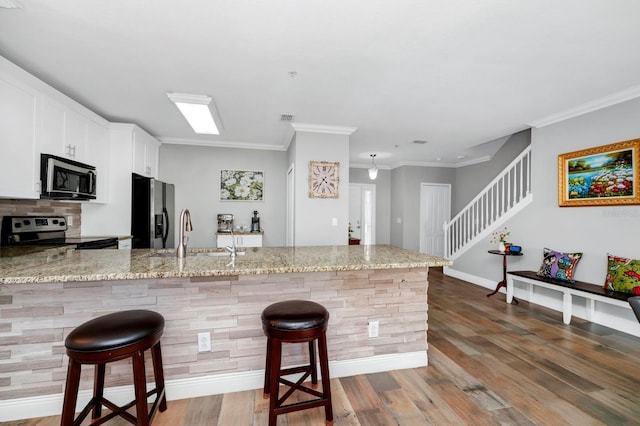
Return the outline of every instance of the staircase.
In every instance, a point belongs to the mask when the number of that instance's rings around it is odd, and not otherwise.
[[[488,237],[495,230],[527,205],[532,202],[531,179],[531,147],[529,146],[517,157],[470,202],[450,221],[444,224],[444,232],[445,240],[444,244],[445,252],[444,257],[453,260],[457,258],[478,242]]]

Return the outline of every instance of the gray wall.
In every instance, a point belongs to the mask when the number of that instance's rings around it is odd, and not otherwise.
[[[236,224],[250,226],[253,211],[258,210],[264,232],[263,242],[264,246],[285,246],[286,174],[287,168],[287,153],[283,151],[274,151],[163,144],[160,149],[160,172],[159,179],[175,185],[176,219],[183,208],[188,208],[191,214],[194,231],[188,234],[190,247],[216,247],[215,234],[217,227],[217,213],[234,213]],[[259,202],[251,201],[219,201],[220,169],[264,171],[264,200]]]
[[[456,190],[456,169],[450,168],[403,166],[391,171],[391,245],[417,251],[419,249],[420,183],[443,183],[452,185],[452,195]]]
[[[576,270],[576,279],[600,285],[604,280],[607,262],[606,258],[607,252],[621,256],[639,258],[638,241],[640,237],[640,206],[558,207],[557,159],[560,154],[636,138],[640,135],[640,98],[598,111],[532,131],[532,177],[533,203],[507,223],[511,236],[511,241],[522,246],[524,256],[509,259],[509,268],[513,270],[524,269],[537,269],[540,265],[544,247],[566,252],[578,251],[585,253]],[[474,247],[455,262],[453,269],[479,277],[498,281],[500,277],[500,257],[487,255],[487,250],[493,248],[488,239]]]
[[[356,168],[350,168],[350,183],[374,184],[376,188],[376,244],[390,244],[390,232],[391,212],[390,208],[391,204],[391,170],[379,170],[376,180],[369,180],[368,169]]]
[[[452,192],[452,203],[451,207],[452,217],[454,216],[461,210],[516,157],[527,147],[531,144],[531,131],[527,130],[515,134],[509,137],[509,138],[489,161],[456,169],[456,190]]]
[[[297,131],[292,149],[295,160],[295,246],[331,245],[346,245],[348,241],[349,177],[349,136],[343,134]],[[309,161],[316,161],[339,162],[339,198],[309,198]],[[286,194],[281,208],[283,213],[286,205]],[[333,218],[337,219],[337,227],[332,222]],[[286,166],[283,174],[286,180]]]
[[[333,244],[346,244],[346,224],[348,220],[348,183],[374,183],[376,187],[376,242],[419,251],[420,183],[444,183],[452,185],[452,214],[472,198],[506,165],[529,144],[529,134],[527,130],[512,136],[489,162],[457,169],[449,168],[405,166],[390,170],[380,170],[375,181],[370,180],[366,169],[348,168],[348,152],[341,152],[348,143],[348,137],[343,135],[328,135],[317,133],[295,134],[287,152],[162,144],[160,151],[160,179],[176,184],[176,220],[181,208],[190,208],[195,230],[190,236],[190,247],[209,247],[215,245],[216,214],[231,213],[236,216],[236,223],[250,225],[251,211],[259,210],[262,226],[265,230],[264,244],[270,246],[285,246],[286,170],[295,162],[296,220],[296,245]],[[260,170],[265,171],[265,200],[261,202],[219,201],[219,169]],[[311,159],[319,161],[340,161],[340,199],[312,199],[308,197],[308,163]],[[330,226],[331,217],[339,217],[339,227]]]

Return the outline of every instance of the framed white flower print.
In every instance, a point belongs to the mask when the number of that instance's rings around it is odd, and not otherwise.
[[[323,162],[310,161],[309,180],[309,197],[314,198],[339,198],[339,162]]]
[[[264,171],[248,171],[226,170],[221,170],[220,175],[220,201],[262,201],[264,194]]]

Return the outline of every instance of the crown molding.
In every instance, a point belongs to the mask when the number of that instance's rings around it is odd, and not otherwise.
[[[406,161],[395,163],[391,166],[394,168],[406,166],[425,167],[457,168],[463,167],[485,162],[491,160],[492,156],[489,155],[475,158],[474,158],[464,162],[455,163],[438,161],[439,162],[418,162]]]
[[[296,132],[300,131],[318,133],[324,133],[346,135],[350,135],[356,131],[358,127],[338,126],[334,126],[317,124],[303,123],[291,123],[291,125]]]
[[[544,118],[527,123],[530,127],[537,128],[543,127],[573,118],[614,105],[640,97],[640,85],[636,85],[624,90],[583,104],[556,114],[551,115]]]
[[[184,139],[163,137],[158,139],[162,144],[183,145],[190,145],[214,147],[225,148],[248,149],[283,151],[287,151],[287,148],[281,145],[275,145],[257,144],[241,142],[215,141],[192,139]]]
[[[367,169],[371,168],[371,163],[366,164],[362,163],[350,163],[349,166],[351,168],[363,169]],[[387,165],[383,165],[376,163],[376,167],[380,170],[391,170],[392,168],[391,166]]]

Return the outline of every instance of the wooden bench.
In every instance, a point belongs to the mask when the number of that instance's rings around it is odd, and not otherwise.
[[[587,299],[587,320],[592,321],[595,310],[595,301],[631,309],[627,299],[636,295],[630,293],[620,292],[604,289],[601,285],[597,285],[585,282],[578,281],[570,282],[557,279],[541,277],[537,275],[535,271],[510,271],[507,275],[506,302],[510,304],[513,298],[514,281],[522,282],[527,284],[529,293],[528,300],[531,301],[533,297],[533,287],[538,286],[563,293],[563,323],[570,324],[572,313],[572,297],[575,295]]]

